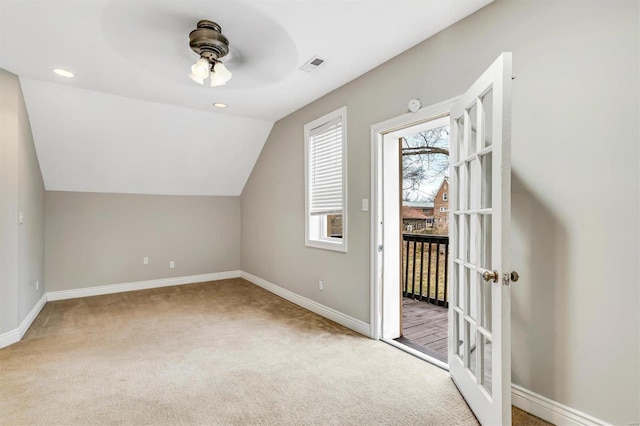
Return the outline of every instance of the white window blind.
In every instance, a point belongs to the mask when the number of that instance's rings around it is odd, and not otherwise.
[[[343,210],[343,159],[344,129],[342,117],[338,117],[309,131],[309,189],[310,193],[309,202],[309,214],[313,215],[336,214],[341,214]]]

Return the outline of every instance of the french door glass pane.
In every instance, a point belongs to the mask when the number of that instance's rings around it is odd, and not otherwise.
[[[492,207],[492,154],[493,153],[489,152],[481,156],[481,208],[486,209]]]
[[[463,259],[467,262],[470,262],[470,256],[471,234],[471,216],[467,214],[462,216],[464,221],[464,231],[463,229],[464,237],[464,255]]]
[[[492,267],[492,215],[484,214],[479,215],[480,219],[479,221],[480,227],[480,267],[491,271]]]
[[[478,214],[469,214],[470,228],[470,241],[473,246],[469,247],[469,253],[470,251],[469,259],[469,263],[475,265],[478,261],[478,255],[477,250],[478,248],[476,243],[477,239],[476,237],[479,230],[478,218]]]
[[[455,286],[457,287],[456,300],[455,306],[459,307],[464,312],[465,300],[464,294],[464,290],[465,284],[464,286],[465,275],[464,271],[465,267],[456,263],[454,269],[457,276],[457,280],[453,282],[458,284]]]
[[[455,214],[454,213],[453,218],[452,240],[458,243],[460,242],[460,238],[459,238],[461,230],[460,225],[461,220],[460,215]],[[454,259],[460,259],[459,252],[451,254],[454,256]]]
[[[465,215],[456,215],[458,222],[458,230],[457,235],[454,235],[454,238],[456,238],[457,246],[457,250],[456,257],[461,260],[465,261],[465,249],[464,244],[466,236],[466,222]]]
[[[492,289],[493,287],[491,282],[486,282],[482,279],[480,274],[478,272],[477,277],[480,283],[481,311],[480,325],[488,331],[491,332],[492,330]]]
[[[462,292],[463,292],[463,309],[465,314],[469,316],[470,310],[470,301],[471,303],[470,297],[471,293],[470,290],[472,285],[472,281],[471,279],[472,275],[470,269],[464,266],[464,276]]]
[[[482,385],[485,389],[491,396],[492,392],[492,345],[491,341],[485,336],[481,334],[480,341],[480,347],[482,359],[482,370],[481,381]]]
[[[454,345],[455,353],[461,358],[464,364],[464,342],[463,323],[463,319],[458,312],[459,311],[454,311],[454,322],[453,326],[454,336]]]
[[[492,145],[493,131],[493,93],[491,89],[482,97],[482,101],[484,112],[484,146],[481,148],[487,147]]]
[[[462,182],[463,174],[460,166],[455,166],[453,170],[454,175],[456,184],[453,201],[452,210],[457,211],[461,210],[462,206],[461,201],[462,203]]]
[[[468,321],[465,321],[465,325],[469,333],[469,345],[470,343],[469,352],[469,364],[468,368],[469,368],[475,378],[477,374],[477,367],[476,358],[478,354],[476,342],[476,327]]]
[[[469,171],[470,175],[468,181],[469,184],[468,189],[468,210],[474,210],[478,208],[478,179],[480,176],[480,167],[479,160],[476,158],[469,162]]]
[[[473,180],[472,167],[470,162],[465,162],[465,177],[466,179],[464,203],[464,210],[469,210],[473,208],[471,202],[473,191]]]
[[[457,142],[456,140],[457,146],[457,158],[454,159],[454,162],[457,162],[466,157],[465,156],[467,151],[464,139],[464,115],[456,120],[457,126]]]
[[[467,141],[468,149],[467,155],[470,156],[477,152],[477,139],[478,119],[477,121],[478,109],[475,102],[468,110],[470,125],[469,141]]]
[[[478,312],[478,307],[476,302],[478,295],[478,273],[469,269],[469,284],[468,288],[469,292],[468,299],[469,303],[467,306],[468,309],[464,312],[468,315],[475,321],[477,322]]]

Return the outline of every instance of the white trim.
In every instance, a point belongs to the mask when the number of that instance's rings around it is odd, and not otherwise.
[[[20,337],[19,329],[14,329],[0,335],[0,349],[13,344],[19,342],[21,338]]]
[[[381,223],[383,218],[382,203],[383,181],[382,177],[383,141],[385,135],[397,133],[409,128],[448,116],[453,105],[458,101],[459,97],[456,97],[425,107],[414,113],[408,113],[371,125],[371,185],[370,244],[370,336],[375,339],[380,339],[382,332],[382,295],[383,287],[382,272],[383,256],[378,250],[378,245],[384,245],[382,227]],[[388,238],[391,242],[394,238]]]
[[[18,329],[20,338],[21,339],[27,331],[42,309],[46,303],[47,299],[47,294],[45,293],[36,303],[29,313],[27,315],[20,324]]]
[[[558,426],[569,425],[578,425],[593,426],[610,425],[609,423],[567,406],[535,393],[520,386],[512,384],[512,404],[520,409]]]
[[[299,295],[265,280],[246,272],[242,271],[240,277],[256,285],[263,288],[268,291],[310,311],[344,326],[356,332],[365,336],[370,337],[370,325],[362,321],[349,316],[312,300]]]
[[[382,338],[380,340],[403,351],[408,353],[418,358],[428,362],[448,371],[448,364],[414,349],[408,346],[396,341],[392,339],[386,339]]]
[[[93,296],[117,293],[131,291],[171,286],[188,284],[234,278],[240,277],[242,271],[236,270],[234,271],[229,271],[188,276],[160,279],[134,282],[99,286],[69,290],[56,291],[47,293],[47,301],[52,301]]]
[[[0,349],[20,341],[46,303],[47,299],[47,294],[45,293],[36,303],[32,309],[22,321],[17,329],[14,329],[0,335]]]

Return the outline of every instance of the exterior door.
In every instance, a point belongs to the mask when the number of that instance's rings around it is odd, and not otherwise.
[[[503,53],[455,104],[451,111],[451,129],[450,194],[451,254],[450,258],[451,284],[449,319],[449,353],[448,357],[450,373],[460,391],[482,424],[487,425],[511,425],[510,295],[509,284],[511,280],[509,255],[510,199],[511,68],[512,62],[511,53]]]

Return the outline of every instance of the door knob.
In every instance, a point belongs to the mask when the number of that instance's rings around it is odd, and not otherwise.
[[[498,280],[498,275],[497,271],[486,271],[482,274],[482,278],[486,281],[490,281],[497,282]]]
[[[512,271],[510,275],[510,280],[513,282],[517,282],[519,278],[519,274],[515,271]]]

